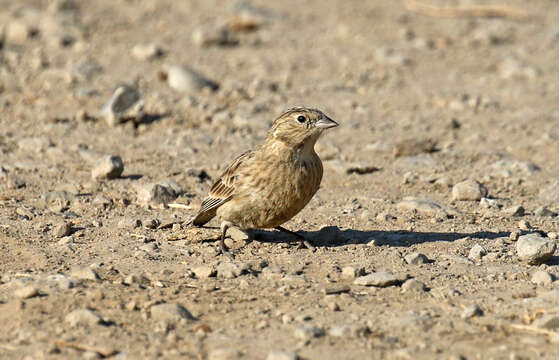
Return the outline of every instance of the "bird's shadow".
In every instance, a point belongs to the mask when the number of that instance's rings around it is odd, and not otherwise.
[[[494,239],[502,237],[508,237],[511,232],[495,232],[483,231],[470,233],[448,232],[418,232],[401,230],[393,231],[375,231],[347,229],[343,230],[335,226],[325,227],[318,231],[297,231],[297,234],[301,235],[315,247],[338,247],[350,244],[367,244],[373,241],[375,245],[379,246],[386,245],[393,247],[404,247],[427,242],[435,242],[444,241],[449,242],[468,237],[474,239]],[[282,232],[269,230],[248,230],[252,237],[256,242],[271,243],[292,243],[298,241],[296,237]]]

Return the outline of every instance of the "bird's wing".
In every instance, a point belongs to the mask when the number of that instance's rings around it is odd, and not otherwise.
[[[253,155],[252,151],[247,151],[236,158],[221,175],[219,179],[215,182],[210,190],[208,197],[202,202],[200,209],[196,217],[193,221],[193,225],[201,226],[213,218],[216,214],[216,209],[228,201],[233,197],[235,189],[235,183],[238,176],[238,170],[246,160],[252,157]]]

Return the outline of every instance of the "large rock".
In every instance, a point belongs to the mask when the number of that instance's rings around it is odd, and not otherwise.
[[[104,119],[109,126],[115,126],[127,118],[136,118],[140,116],[143,110],[143,106],[140,93],[136,88],[126,85],[122,85],[117,88],[109,100],[104,105],[100,112],[100,117]]]
[[[556,244],[553,240],[542,237],[539,233],[532,233],[526,235],[520,236],[516,245],[517,254],[520,260],[528,262],[530,264],[535,265],[544,263],[550,259],[554,253],[556,248]]]

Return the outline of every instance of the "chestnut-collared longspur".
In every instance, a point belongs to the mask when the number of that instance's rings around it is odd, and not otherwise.
[[[304,241],[303,237],[280,226],[291,219],[305,207],[319,188],[323,173],[322,162],[313,147],[324,130],[339,125],[319,110],[302,107],[295,107],[280,115],[273,123],[264,142],[258,146],[238,156],[227,168],[211,188],[208,196],[202,203],[199,211],[192,224],[202,226],[216,216],[221,220],[221,238],[220,245],[224,253],[228,251],[224,241],[228,228],[233,226],[243,230],[262,228],[272,228],[289,233]]]

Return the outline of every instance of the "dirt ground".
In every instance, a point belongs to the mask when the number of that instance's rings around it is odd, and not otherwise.
[[[0,0],[0,195],[0,358],[7,359],[298,359],[559,359],[559,252],[529,263],[519,254],[520,236],[531,234],[554,249],[559,230],[559,17],[559,3],[553,0],[519,1],[428,1],[430,5],[467,8],[491,3],[507,7],[503,17],[485,18],[482,13],[454,12],[451,18],[426,15],[400,1],[182,1],[116,0],[78,1]],[[233,261],[219,252],[217,221],[200,230],[187,225],[214,180],[234,157],[261,141],[274,117],[296,104],[319,108],[340,123],[316,144],[325,167],[321,188],[307,207],[284,226],[306,236],[316,249],[299,249],[290,237],[268,229],[246,243],[238,232],[229,243],[237,252]],[[110,121],[100,111],[122,83],[134,99]],[[120,156],[125,167],[121,175],[111,179],[91,178],[105,155]],[[193,80],[190,72],[171,73],[175,65],[186,66],[200,75]],[[218,84],[202,88],[201,75]]]

